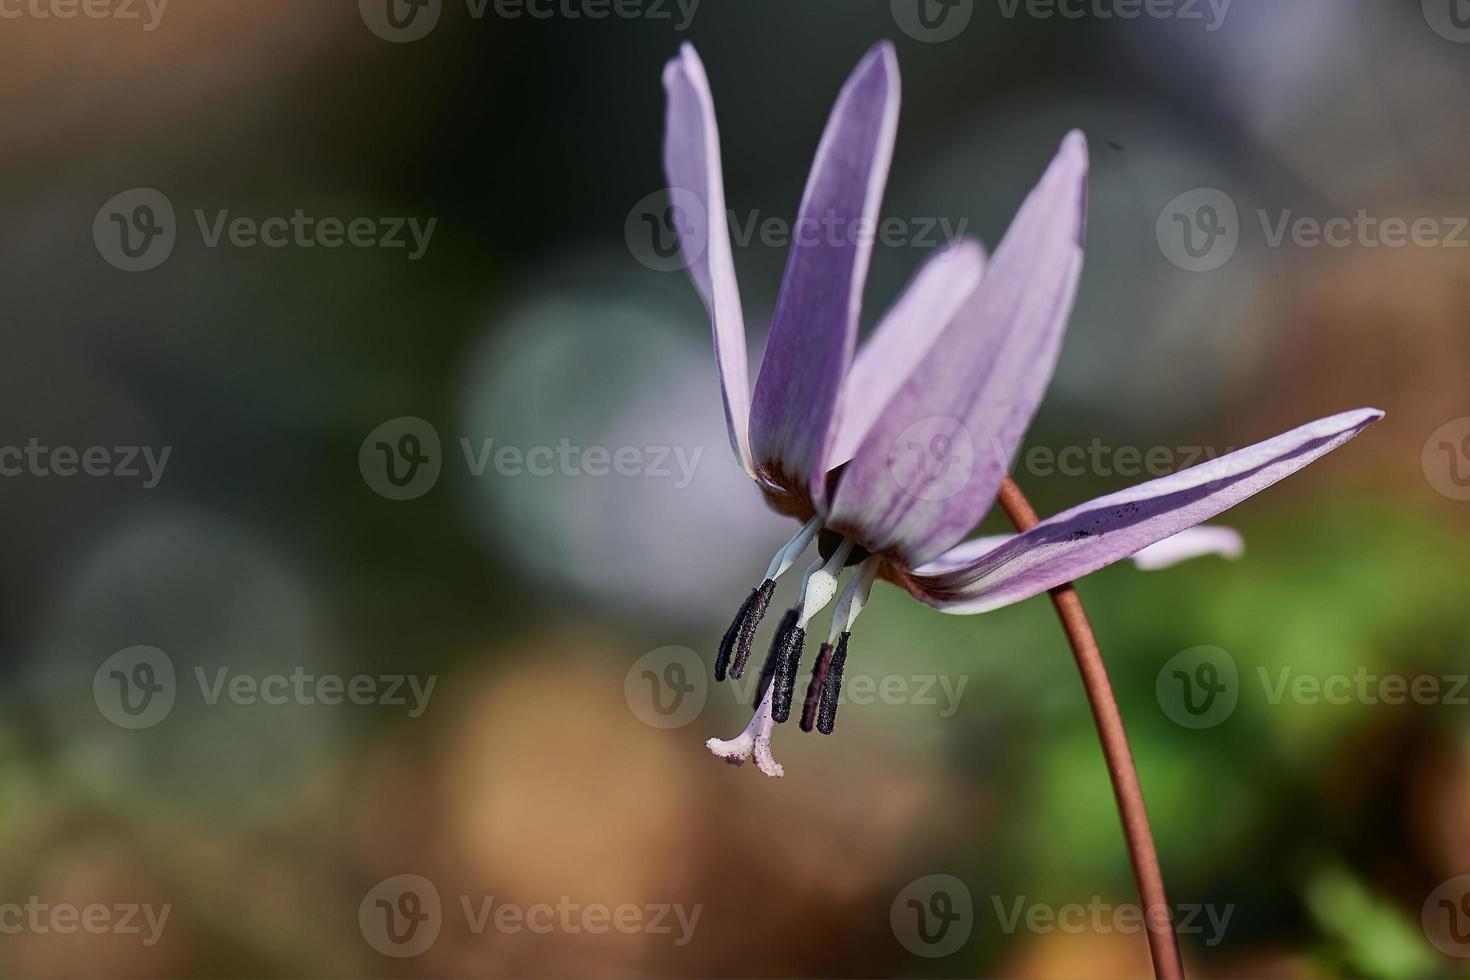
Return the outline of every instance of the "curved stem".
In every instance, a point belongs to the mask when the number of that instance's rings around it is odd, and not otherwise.
[[[1099,647],[1074,585],[1066,584],[1049,591],[1074,655],[1092,712],[1120,814],[1137,887],[1144,906],[1148,940],[1156,978],[1160,980],[1183,980],[1183,971],[1157,854],[1135,765]],[[1006,476],[997,498],[1017,530],[1023,532],[1038,523],[1038,518],[1018,486]]]

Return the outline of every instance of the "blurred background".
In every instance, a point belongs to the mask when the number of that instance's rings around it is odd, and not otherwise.
[[[532,1],[8,0],[0,4],[0,311],[0,638],[0,969],[5,975],[202,977],[817,976],[1133,977],[1149,975],[1130,871],[1093,726],[1063,637],[1044,599],[974,618],[940,616],[881,583],[854,637],[836,735],[777,730],[782,781],[719,763],[701,745],[746,724],[750,686],[713,685],[708,665],[731,616],[794,526],[766,509],[728,452],[705,311],[659,241],[663,64],[685,40],[698,46],[715,94],[755,374],[786,255],[780,224],[791,221],[827,111],[846,75],[874,41],[892,39],[903,71],[903,113],[884,213],[899,220],[874,255],[865,330],[928,252],[961,232],[994,244],[1068,128],[1087,132],[1093,157],[1087,267],[1058,375],[1014,473],[1043,514],[1355,406],[1389,415],[1353,443],[1230,514],[1247,554],[1145,574],[1123,564],[1081,584],[1130,730],[1190,973],[1224,978],[1470,976],[1470,623],[1463,609],[1470,543],[1469,5],[1458,1],[830,0]],[[1178,677],[1217,678],[1207,710],[1188,700]]]

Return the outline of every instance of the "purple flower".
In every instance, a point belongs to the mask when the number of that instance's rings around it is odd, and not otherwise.
[[[978,613],[1019,602],[1130,556],[1143,568],[1160,568],[1199,554],[1239,554],[1240,537],[1228,529],[1195,526],[1289,475],[1353,437],[1383,413],[1365,408],[1331,416],[1204,464],[1074,507],[1014,537],[963,540],[989,511],[1054,369],[1082,266],[1088,157],[1084,136],[1071,132],[989,260],[977,242],[963,240],[930,256],[861,350],[856,350],[857,321],[899,116],[899,79],[893,47],[883,42],[867,53],[838,96],[809,175],[759,377],[750,395],[743,319],[729,241],[714,109],[703,65],[687,44],[663,73],[668,100],[664,161],[674,203],[679,210],[682,256],[712,318],[716,358],[732,448],[771,506],[802,524],[744,603],[720,646],[715,677],[742,676],[755,634],[779,579],[817,541],[819,555],[806,569],[800,599],[781,623],[762,671],[754,719],[741,737],[708,742],[711,751],[737,764],[752,755],[767,776],[783,774],[769,751],[773,725],[788,720],[809,623],[837,596],[844,568],[855,565],[816,660],[800,717],[803,730],[832,731],[851,628],[879,576],[946,613]]]

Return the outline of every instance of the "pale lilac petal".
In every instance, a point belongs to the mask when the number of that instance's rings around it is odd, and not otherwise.
[[[837,433],[825,467],[829,471],[851,459],[885,407],[982,280],[986,255],[978,242],[964,239],[930,255],[864,344],[858,350],[845,383],[838,416]]]
[[[1130,556],[1135,566],[1144,571],[1161,570],[1195,558],[1216,555],[1234,560],[1244,553],[1244,541],[1238,530],[1216,525],[1202,525],[1187,529],[1146,547]],[[1016,534],[977,537],[961,543],[917,570],[919,575],[931,575],[954,569],[978,560],[1014,539]]]
[[[1188,529],[1144,548],[1131,556],[1133,562],[1139,569],[1147,571],[1160,570],[1200,557],[1216,555],[1231,559],[1239,558],[1244,553],[1244,540],[1238,531],[1228,527],[1203,525]]]
[[[984,278],[883,411],[844,473],[833,500],[830,525],[857,535],[864,545],[911,568],[926,563],[963,539],[991,507],[1002,479],[1052,376],[1082,266],[1088,160],[1085,137],[1075,131],[1068,135],[1045,175],[1027,199],[990,262]]]
[[[947,612],[966,614],[983,612],[1008,605],[1079,578],[1205,521],[1273,484],[1348,441],[1384,414],[1376,409],[1361,409],[1322,419],[1204,464],[1097,499],[1048,519],[1006,543],[966,563],[931,574],[911,573],[904,584],[917,598]]]
[[[872,49],[847,81],[830,116],[807,183],[753,403],[750,438],[758,472],[768,481],[784,488],[809,489],[815,500],[822,499],[827,458],[842,384],[853,356],[861,301],[896,132],[899,101],[899,78],[893,47],[885,42]]]
[[[1015,534],[982,536],[964,541],[915,570],[915,574],[921,576],[935,575],[962,567],[987,555],[1016,538]]]
[[[703,65],[693,47],[686,43],[666,66],[663,77],[667,98],[664,163],[672,207],[698,209],[699,213],[678,222],[684,261],[711,317],[717,368],[732,448],[747,473],[755,474],[748,440],[750,400],[745,331],[728,230],[718,133],[713,104]]]

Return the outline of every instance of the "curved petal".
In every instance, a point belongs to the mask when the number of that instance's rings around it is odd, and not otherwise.
[[[931,253],[857,354],[845,381],[836,435],[825,468],[829,471],[851,459],[883,410],[982,280],[986,253],[978,242],[966,239]]]
[[[668,96],[663,160],[673,208],[684,206],[700,209],[698,215],[677,223],[684,257],[691,276],[711,316],[717,367],[732,448],[747,473],[755,475],[749,443],[750,393],[744,323],[729,238],[718,135],[714,107],[703,65],[693,47],[685,42],[678,55],[667,63],[662,79]]]
[[[1215,525],[1202,525],[1187,529],[1144,548],[1131,556],[1133,562],[1139,569],[1147,571],[1160,570],[1200,557],[1215,555],[1230,559],[1238,559],[1244,552],[1244,540],[1238,531],[1231,528]]]
[[[1384,414],[1376,409],[1360,409],[1323,419],[1212,461],[1096,500],[1051,517],[997,548],[966,563],[932,573],[909,573],[904,584],[918,599],[947,612],[966,614],[994,610],[1072,581],[1174,535],[1225,510],[1273,484],[1348,441]]]
[[[1243,555],[1244,541],[1237,530],[1217,525],[1201,525],[1187,529],[1146,547],[1129,556],[1137,568],[1146,571],[1161,570],[1195,558],[1213,555],[1234,559]],[[963,542],[917,570],[918,575],[931,575],[956,569],[984,557],[1017,537],[1013,534],[979,537]]]
[[[871,49],[847,81],[829,118],[806,186],[752,406],[751,439],[757,470],[764,479],[781,487],[808,490],[815,501],[823,499],[825,467],[841,390],[854,350],[862,292],[866,280],[882,192],[887,178],[897,126],[899,81],[893,46],[885,42]]]
[[[911,568],[933,559],[964,538],[992,506],[997,491],[1053,373],[1082,267],[1088,161],[1085,138],[1077,131],[1068,135],[1043,178],[1026,200],[991,261],[982,282],[882,412],[843,474],[835,493],[829,525],[854,535],[867,547]]]

